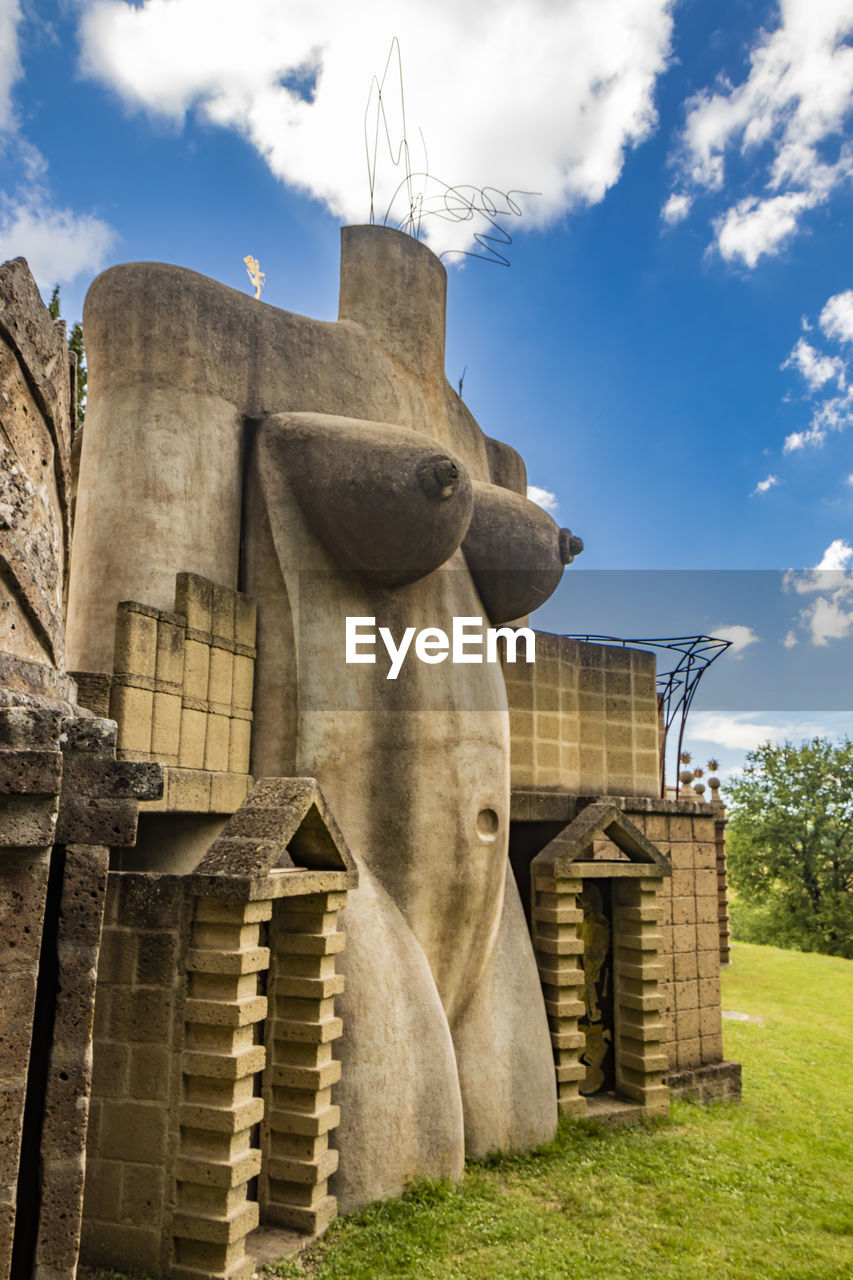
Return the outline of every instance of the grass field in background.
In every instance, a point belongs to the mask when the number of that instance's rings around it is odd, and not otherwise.
[[[853,961],[737,943],[723,978],[723,1009],[748,1014],[755,1022],[724,1021],[726,1057],[743,1063],[743,1102],[705,1106],[674,1103],[671,1119],[620,1131],[580,1122],[562,1124],[555,1142],[534,1155],[470,1164],[461,1185],[420,1183],[401,1199],[373,1206],[338,1223],[304,1255],[273,1268],[279,1277],[319,1280],[360,1280],[405,1277],[420,1280],[821,1280],[852,1280],[853,1260]]]

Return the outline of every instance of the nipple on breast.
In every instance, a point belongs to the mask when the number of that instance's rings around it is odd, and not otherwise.
[[[460,468],[451,458],[439,455],[425,460],[418,466],[417,473],[421,487],[428,497],[438,501],[444,501],[450,498],[458,488],[460,480]]]

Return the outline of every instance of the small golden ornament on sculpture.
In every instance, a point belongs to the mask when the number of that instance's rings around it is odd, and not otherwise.
[[[265,277],[265,273],[260,270],[260,266],[258,260],[251,255],[248,255],[242,259],[245,265],[251,282],[255,290],[255,298],[259,300],[264,287]]]

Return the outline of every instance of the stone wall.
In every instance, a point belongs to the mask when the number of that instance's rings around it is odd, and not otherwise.
[[[180,1073],[190,904],[177,878],[113,874],[109,879],[98,979],[93,1050],[94,1068],[89,1129],[82,1255],[94,1263],[146,1268],[160,1273],[167,1265],[160,1224],[173,1192],[165,1177],[175,1162],[174,1140],[167,1118],[181,1095]]]
[[[114,871],[110,876],[95,1009],[94,1064],[81,1253],[86,1263],[196,1280],[211,1276],[248,1280],[256,1268],[248,1238],[260,1222],[311,1233],[325,1229],[338,1210],[327,1184],[338,1158],[329,1141],[340,1115],[330,1093],[342,1074],[331,1048],[343,1029],[333,1007],[344,981],[334,968],[345,941],[336,920],[357,880],[353,863],[315,785],[309,780],[269,780],[258,785],[211,848],[197,876]],[[296,867],[288,851],[306,856],[311,868]]]
[[[174,611],[164,611],[136,601],[121,601],[117,607],[113,673],[75,672],[82,703],[98,714],[109,715],[118,725],[118,755],[125,760],[157,760],[165,766],[163,798],[145,805],[145,813],[233,813],[248,795],[257,612],[255,601],[242,593],[223,587],[195,574],[179,573],[176,577]]]
[[[0,934],[0,1008],[3,1012],[0,1058],[3,1134],[0,1156],[0,1277],[11,1271],[41,1280],[72,1280],[76,1270],[84,1178],[84,1156],[89,1100],[93,1003],[109,847],[131,844],[136,837],[138,800],[160,796],[163,782],[157,764],[116,761],[116,725],[79,711],[74,683],[65,669],[64,601],[73,501],[70,459],[73,387],[64,325],[51,319],[23,259],[0,266]]]
[[[46,698],[65,704],[66,712],[74,700],[73,687],[66,675],[63,600],[70,547],[72,386],[64,323],[53,321],[41,300],[25,260],[17,259],[0,266],[0,706],[29,700],[31,706]]]
[[[644,651],[584,642],[537,631],[535,664],[504,664],[511,723],[511,775],[513,787],[557,787],[575,794],[655,796],[660,793],[659,726],[654,654]]]
[[[724,1064],[721,1014],[719,909],[715,815],[710,805],[689,801],[649,801],[641,808],[627,797],[622,804],[631,821],[671,860],[672,875],[662,888],[660,919],[663,1010],[667,1033],[663,1046],[668,1055],[671,1073],[679,1073],[678,1091],[700,1096],[704,1093],[703,1078],[710,1078],[709,1068],[716,1064],[728,1080],[733,1064]],[[740,1082],[738,1073],[735,1087],[733,1096],[739,1096]]]

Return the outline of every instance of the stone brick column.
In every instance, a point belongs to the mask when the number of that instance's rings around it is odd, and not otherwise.
[[[329,1149],[329,1133],[339,1124],[340,1108],[331,1104],[331,1088],[340,1078],[342,1064],[332,1058],[332,1042],[342,1034],[342,1022],[334,1013],[334,997],[343,992],[344,976],[335,973],[335,955],[344,949],[345,935],[337,929],[338,912],[346,905],[346,890],[281,898],[276,905],[270,939],[273,956],[270,993],[271,1003],[267,1034],[270,1059],[264,1082],[266,1117],[263,1134],[264,1168],[260,1190],[263,1222],[315,1234],[323,1231],[337,1214],[336,1198],[328,1194],[327,1181],[338,1165],[338,1152]]]
[[[85,1175],[85,1139],[89,1112],[92,1066],[91,1050],[97,969],[106,890],[109,850],[105,847],[69,846],[63,852],[61,914],[56,938],[57,990],[45,1101],[41,1153],[42,1194],[32,1280],[74,1280],[77,1270]]]
[[[583,1115],[586,1110],[586,1101],[579,1093],[579,1084],[587,1072],[579,1057],[585,1043],[584,1033],[578,1028],[578,1020],[586,1010],[583,1000],[584,973],[582,967],[583,943],[578,930],[584,916],[577,903],[582,886],[580,877],[556,877],[534,871],[532,889],[532,917],[533,939],[554,1051],[559,1112],[566,1115]]]
[[[661,943],[659,928],[662,912],[658,897],[661,878],[618,878],[613,881],[614,891],[613,919],[616,1056],[616,1093],[641,1103],[647,1115],[669,1114],[669,1091],[662,1081],[669,1064],[668,1056],[663,1048],[667,1030],[661,1016],[664,998],[658,986],[664,971],[658,962]]]
[[[0,969],[0,1277],[7,1277],[11,1263],[15,1223],[20,1154],[40,957],[44,912],[61,785],[62,759],[59,743],[60,719],[57,714],[23,708],[0,709]]]
[[[258,1075],[265,1065],[266,1050],[258,1041],[258,1026],[266,1016],[267,1000],[259,991],[259,980],[269,967],[269,948],[260,944],[260,928],[272,915],[271,901],[235,901],[203,897],[197,899],[187,964],[189,983],[185,1012],[185,1036],[182,1063],[184,1087],[180,1111],[181,1137],[176,1171],[178,1204],[173,1219],[174,1263],[170,1274],[178,1280],[196,1280],[214,1275],[232,1280],[249,1280],[255,1261],[245,1253],[245,1237],[259,1222],[258,1202],[249,1197],[249,1183],[261,1170],[261,1151],[252,1140],[265,1106],[259,1094]]]
[[[727,820],[725,806],[714,804],[714,817],[719,935],[720,963],[722,967],[730,963],[730,920],[728,906],[727,866],[726,844],[725,835]]]

